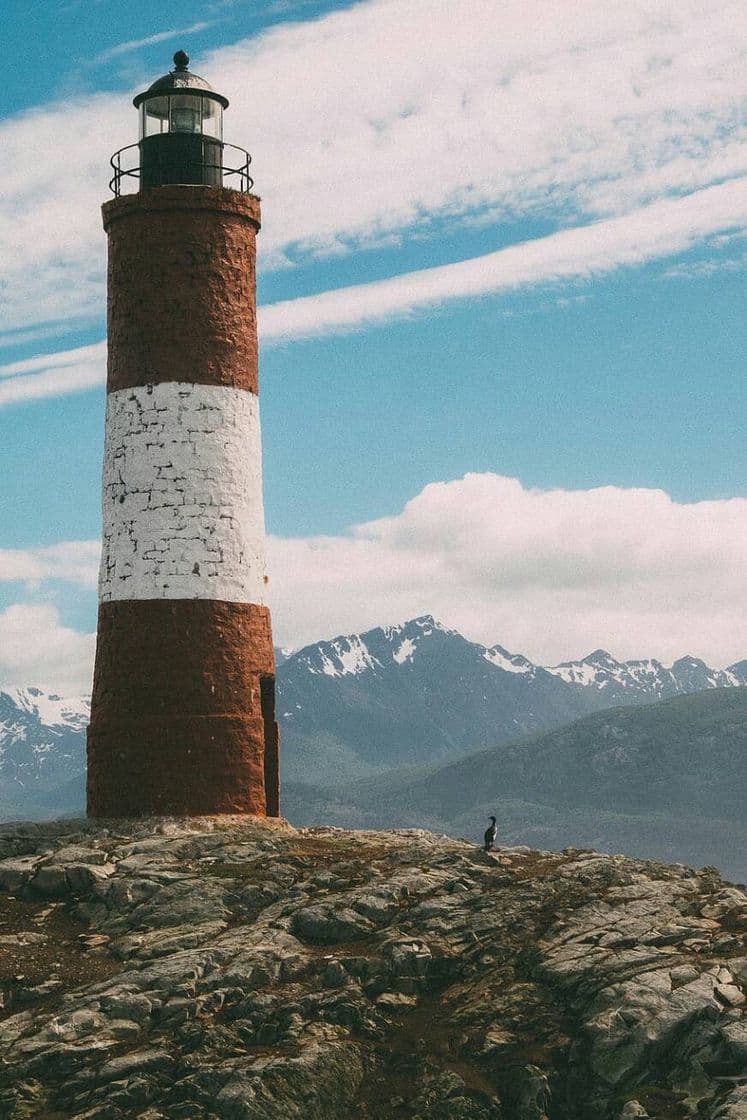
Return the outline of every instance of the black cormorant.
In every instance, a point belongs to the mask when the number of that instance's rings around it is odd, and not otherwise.
[[[490,820],[492,822],[485,832],[484,837],[484,849],[486,852],[492,850],[496,838],[497,832],[496,817],[491,815]]]

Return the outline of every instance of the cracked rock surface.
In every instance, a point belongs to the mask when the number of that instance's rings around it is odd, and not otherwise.
[[[222,817],[100,822],[72,821],[0,827],[0,1119],[5,1120],[297,1120],[560,1120],[747,1120],[747,1020],[745,1016],[747,896],[711,868],[691,869],[572,849],[558,854],[507,847],[487,855],[470,844],[421,831],[367,832],[292,828],[282,822]]]

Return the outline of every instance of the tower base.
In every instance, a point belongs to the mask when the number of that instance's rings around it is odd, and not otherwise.
[[[279,813],[278,766],[279,735],[275,716],[274,655],[267,607],[211,600],[131,600],[100,604],[91,722],[88,731],[88,816],[101,817],[243,813],[275,816]]]
[[[155,815],[267,814],[264,766],[265,749],[264,722],[261,717],[219,716],[168,717],[158,719],[132,719],[96,727],[90,726],[88,732],[88,815],[95,817],[137,817]]]

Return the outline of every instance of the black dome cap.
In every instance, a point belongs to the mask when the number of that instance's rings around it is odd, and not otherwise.
[[[173,93],[191,93],[210,98],[219,102],[225,109],[229,103],[227,98],[213,90],[212,86],[203,78],[189,71],[189,55],[182,50],[178,50],[173,57],[175,69],[158,79],[145,91],[138,94],[133,100],[133,105],[137,108],[145,100],[155,96],[166,95]]]

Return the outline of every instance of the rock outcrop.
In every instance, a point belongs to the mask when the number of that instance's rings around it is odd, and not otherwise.
[[[468,843],[420,831],[372,832],[292,828],[282,822],[214,819],[61,823],[0,827],[0,963],[4,1000],[0,1023],[0,1118],[45,1120],[353,1120],[656,1120],[743,1120],[747,1115],[747,1023],[745,1016],[747,897],[710,868],[697,870],[572,849],[557,854],[507,847],[487,855]]]

